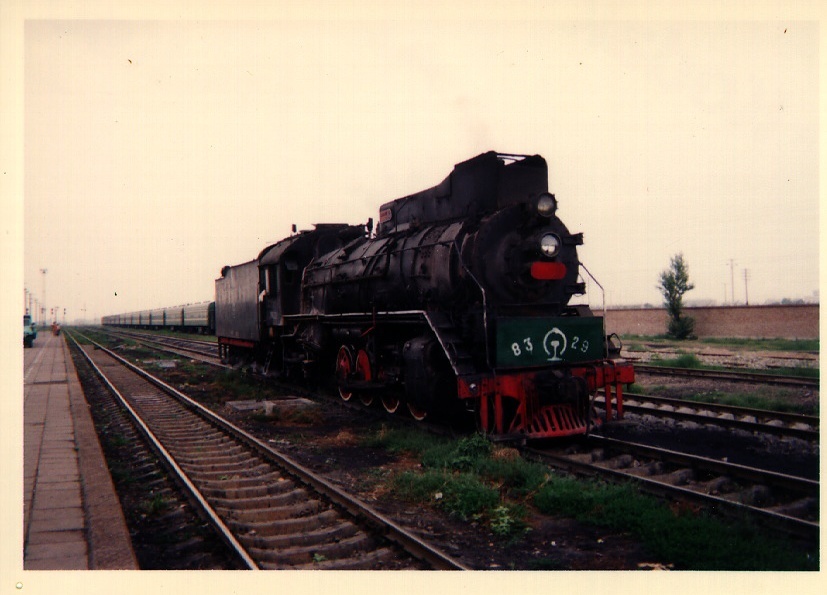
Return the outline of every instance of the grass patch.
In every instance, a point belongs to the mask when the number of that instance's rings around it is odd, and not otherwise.
[[[79,332],[75,332],[74,333],[75,329],[64,329],[64,333],[70,336],[76,342],[80,345],[90,345],[91,343],[90,339],[85,336],[81,336]],[[40,330],[37,332],[46,332]]]
[[[458,518],[483,523],[498,537],[513,541],[525,533],[527,509],[533,506],[544,514],[566,516],[633,535],[660,561],[682,569],[707,570],[818,570],[818,552],[803,552],[783,540],[765,535],[747,522],[731,523],[690,511],[676,512],[656,498],[639,494],[634,487],[553,475],[546,466],[525,461],[514,450],[495,447],[480,435],[453,440],[437,438],[416,430],[389,430],[384,427],[362,442],[394,452],[405,452],[420,457],[421,468],[395,474],[391,479],[391,488],[398,497],[413,502],[435,506]],[[535,560],[537,568],[557,568],[559,563],[552,559]]]
[[[450,443],[447,439],[433,436],[416,429],[406,429],[392,430],[383,425],[377,432],[363,435],[360,443],[364,446],[384,449],[393,453],[409,453],[415,455],[420,455],[428,450]]]
[[[681,354],[674,358],[664,359],[656,356],[648,363],[654,366],[671,367],[689,369],[699,369],[704,368],[704,366],[700,359],[695,354]]]
[[[162,329],[160,330],[151,331],[151,334],[175,338],[217,343],[217,337],[214,335],[210,335],[180,331],[175,331],[168,329]]]
[[[463,520],[480,519],[486,511],[495,508],[500,502],[499,491],[485,484],[476,474],[466,473],[452,473],[445,470],[428,470],[423,473],[406,471],[400,474],[393,480],[393,486],[398,495],[406,499],[421,502],[430,501],[451,514]]]
[[[694,354],[689,353],[679,354],[673,358],[665,358],[655,355],[647,364],[654,366],[680,368],[687,369],[699,369],[715,371],[732,371],[732,368],[722,366],[706,365]],[[771,376],[790,376],[802,378],[809,378],[816,379],[820,378],[820,372],[819,368],[798,367],[791,367],[787,368],[776,368],[765,370],[751,370],[754,372]]]
[[[205,368],[205,364],[196,360],[188,359],[178,359],[173,357],[168,359],[176,361],[176,370],[183,374],[200,379],[204,377]]]
[[[109,470],[112,478],[115,483],[127,485],[132,485],[135,481],[132,468],[124,465],[119,462],[110,463]]]
[[[693,344],[709,345],[736,350],[765,351],[810,352],[818,352],[820,348],[820,339],[781,339],[717,338],[708,337],[693,340]],[[664,335],[651,336],[633,335],[625,335],[620,338],[631,346],[626,349],[631,350],[634,343],[636,350],[644,351],[648,349],[639,344],[667,347],[679,347],[686,343],[668,338]]]
[[[129,441],[124,435],[119,433],[118,433],[108,435],[109,443],[113,446],[117,448],[122,448],[128,445]]]
[[[819,415],[819,409],[817,401],[813,406],[794,402],[776,394],[770,389],[760,387],[754,391],[748,392],[726,393],[718,391],[693,395],[688,395],[682,398],[689,401],[759,409],[771,411],[812,415]]]
[[[405,471],[392,478],[391,487],[398,496],[409,501],[431,504],[460,519],[484,522],[497,537],[513,540],[527,528],[524,519],[526,512],[522,504],[505,498],[507,493],[512,499],[524,496],[541,484],[544,478],[544,470],[519,458],[498,458],[496,450],[488,440],[477,434],[457,440],[438,438],[416,430],[389,430],[383,426],[375,435],[363,439],[364,445],[384,448],[391,452],[411,454],[420,457],[422,471]]]
[[[648,387],[638,383],[633,383],[627,386],[624,393],[632,393],[645,395],[648,394],[655,394],[658,390],[662,391],[665,387],[662,385]]]
[[[774,368],[771,370],[761,371],[770,375],[776,375],[791,376],[803,378],[809,378],[816,379],[820,378],[820,368],[795,367],[789,368]]]
[[[511,497],[520,498],[537,489],[545,480],[547,471],[545,467],[526,461],[514,449],[499,449],[494,447],[491,442],[478,433],[455,441],[443,441],[419,451],[423,467],[450,472],[471,473],[480,477]]]
[[[233,396],[230,400],[238,400],[255,399],[261,396],[263,386],[255,379],[244,374],[241,374],[233,370],[227,370],[217,376],[216,383],[221,390]]]
[[[165,511],[169,507],[170,503],[165,497],[160,494],[156,494],[156,495],[142,504],[142,507],[148,516],[153,516],[158,515]]]
[[[719,346],[735,348],[741,348],[753,350],[779,351],[798,352],[818,352],[820,349],[820,340],[816,339],[765,339],[727,338],[706,338],[698,340],[700,343]]]
[[[656,499],[638,493],[630,486],[578,480],[567,477],[553,477],[545,484],[533,500],[540,512],[571,516],[581,521],[628,532],[641,540],[660,561],[673,563],[676,568],[699,570],[818,570],[818,552],[805,553],[792,548],[784,541],[763,536],[748,523],[726,523],[702,514],[674,511]]]
[[[321,414],[318,410],[314,409],[298,407],[291,407],[281,408],[275,407],[270,414],[263,412],[258,412],[250,414],[250,419],[259,423],[280,423],[311,426],[323,422]]]

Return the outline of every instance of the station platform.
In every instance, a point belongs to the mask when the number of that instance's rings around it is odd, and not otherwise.
[[[102,452],[85,397],[63,335],[56,336],[46,329],[39,332],[33,348],[24,349],[24,512],[23,569],[31,570],[138,569],[121,508]]]

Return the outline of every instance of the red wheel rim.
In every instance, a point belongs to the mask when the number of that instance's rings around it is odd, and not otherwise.
[[[339,384],[339,396],[345,401],[350,401],[353,395],[351,391],[344,390],[341,385],[349,378],[353,369],[353,363],[352,352],[347,346],[343,345],[339,350],[336,359],[336,377]]]
[[[423,421],[427,416],[427,410],[421,409],[409,403],[407,405],[409,412],[413,418],[417,421]]]
[[[364,381],[372,381],[372,374],[369,356],[365,350],[360,349],[357,354],[355,365],[355,374],[358,379]],[[367,406],[373,405],[374,396],[370,393],[362,392],[358,394],[360,402]]]
[[[392,414],[397,412],[401,404],[401,399],[395,395],[390,394],[388,395],[383,395],[381,400],[384,408],[387,412]]]

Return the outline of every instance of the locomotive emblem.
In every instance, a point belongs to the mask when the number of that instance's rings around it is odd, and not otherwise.
[[[554,327],[546,334],[543,340],[543,346],[546,352],[549,356],[548,361],[561,361],[561,357],[566,351],[568,345],[566,336],[559,328]]]

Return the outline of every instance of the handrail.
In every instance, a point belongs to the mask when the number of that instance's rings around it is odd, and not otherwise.
[[[488,329],[488,315],[487,296],[483,286],[463,260],[461,250],[454,239],[452,246],[457,252],[459,262],[463,269],[478,287],[481,293],[483,309],[483,323],[485,340],[486,362],[489,368],[494,368],[490,353],[490,343]]]
[[[602,315],[602,320],[604,343],[604,353],[608,354],[608,337],[606,331],[606,308],[605,291],[603,287],[591,273],[583,263],[579,262],[579,266],[585,271],[594,283],[598,286],[601,291],[602,307],[603,317]]]

